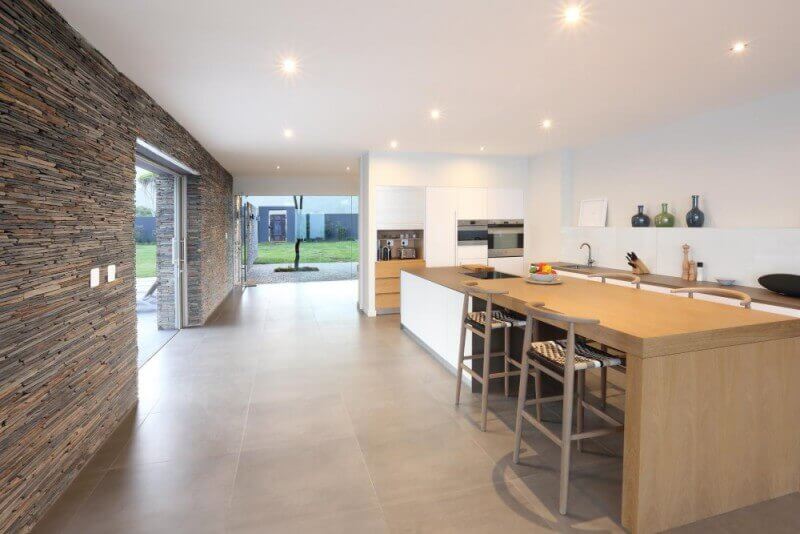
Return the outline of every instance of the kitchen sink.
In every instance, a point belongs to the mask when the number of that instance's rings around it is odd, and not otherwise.
[[[561,267],[561,268],[566,269],[573,269],[577,270],[584,269],[588,269],[591,267],[587,265],[573,264],[569,264]],[[558,268],[557,266],[556,269]]]

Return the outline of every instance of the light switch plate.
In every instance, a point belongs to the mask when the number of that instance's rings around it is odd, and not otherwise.
[[[100,269],[101,268],[97,267],[90,270],[90,287],[93,288],[98,286],[100,282]]]
[[[116,268],[115,264],[112,264],[107,266],[107,280],[108,282],[112,282],[116,280]]]

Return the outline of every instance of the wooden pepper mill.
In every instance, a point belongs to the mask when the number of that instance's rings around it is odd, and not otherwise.
[[[690,247],[687,243],[682,246],[684,256],[682,266],[682,279],[686,280],[690,280],[690,274],[691,270],[690,266],[689,253]]]

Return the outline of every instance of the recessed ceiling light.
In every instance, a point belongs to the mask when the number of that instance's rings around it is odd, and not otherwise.
[[[481,152],[485,151],[485,146],[480,146],[480,150]]]
[[[430,111],[430,115],[431,119],[435,120],[439,120],[441,118],[442,114],[441,115],[441,110],[437,109],[433,109]]]
[[[552,127],[553,123],[551,119],[545,119],[541,121],[541,127],[544,129],[549,129]]]
[[[581,6],[576,4],[565,7],[563,15],[564,22],[569,25],[574,25],[581,21],[583,15]]]
[[[280,165],[277,165],[276,168],[276,170],[280,170]]]
[[[390,142],[390,146],[392,149],[396,149],[398,146],[398,142],[397,140],[393,140]]]
[[[283,132],[284,137],[288,139],[288,138],[292,138],[294,137],[294,133],[292,129],[284,129]]]
[[[281,59],[280,64],[281,71],[285,74],[290,76],[295,74],[298,70],[299,66],[297,59],[293,57],[285,57]]]
[[[350,166],[347,166],[346,169],[347,172],[350,172],[351,169]]]
[[[738,41],[734,43],[730,49],[731,52],[735,54],[740,54],[746,51],[746,50],[749,46],[749,43],[744,41]]]

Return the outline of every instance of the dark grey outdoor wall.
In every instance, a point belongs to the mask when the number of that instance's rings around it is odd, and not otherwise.
[[[155,243],[155,230],[156,216],[135,216],[135,239],[137,243]]]
[[[200,176],[188,180],[188,243],[189,313],[191,322],[201,324],[229,292],[233,282],[233,240],[233,209],[231,176],[179,124],[74,31],[53,8],[41,0],[0,0],[0,532],[25,532],[32,527],[136,403],[136,336],[134,258],[134,150],[137,136],[196,170]],[[89,269],[116,263],[118,280],[89,289]]]
[[[269,239],[269,226],[268,214],[270,210],[285,210],[287,214],[287,221],[286,240],[293,243],[295,239],[295,207],[279,206],[261,206],[258,208],[259,216],[259,222],[258,226],[259,238],[259,242],[267,242]]]
[[[327,240],[335,240],[340,239],[341,235],[338,229],[340,228],[344,229],[346,239],[358,239],[358,214],[325,214],[325,232]]]

